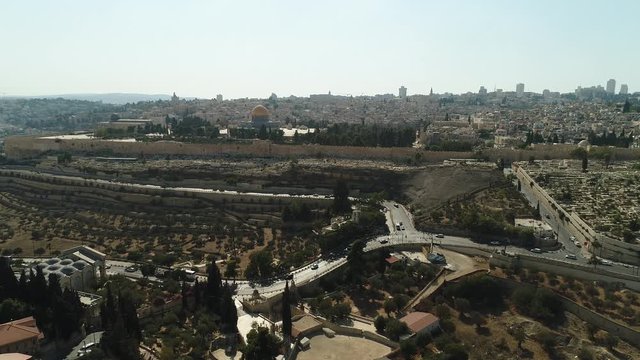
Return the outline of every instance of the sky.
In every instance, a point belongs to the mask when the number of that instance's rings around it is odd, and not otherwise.
[[[592,0],[510,0],[326,1],[284,0],[280,1],[102,0],[40,0],[0,0],[0,96],[123,92],[153,94],[176,94],[186,97],[212,98],[221,93],[226,98],[282,96],[327,93],[350,95],[397,93],[400,86],[406,86],[409,94],[427,94],[432,87],[435,93],[478,91],[480,86],[514,91],[517,83],[525,83],[525,91],[572,91],[578,86],[604,85],[609,78],[628,84],[630,92],[640,91],[640,49],[634,41],[640,32],[640,1]]]

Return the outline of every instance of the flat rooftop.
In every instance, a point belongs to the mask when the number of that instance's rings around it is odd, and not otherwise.
[[[340,335],[336,335],[332,338],[328,338],[324,334],[320,333],[310,338],[310,349],[299,352],[296,359],[301,360],[334,359],[348,359],[373,360],[382,357],[391,352],[392,348],[370,340],[365,338]]]

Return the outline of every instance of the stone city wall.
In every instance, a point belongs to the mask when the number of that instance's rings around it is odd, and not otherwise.
[[[249,142],[205,144],[187,143],[171,141],[134,142],[88,139],[46,139],[34,136],[14,136],[6,139],[4,147],[7,157],[13,159],[36,157],[48,152],[69,152],[73,154],[106,154],[135,157],[146,156],[163,156],[170,155],[204,157],[227,156],[268,157],[318,157],[397,160],[416,159],[416,154],[421,154],[417,157],[423,161],[440,162],[450,158],[471,158],[473,153],[443,152],[427,152],[421,149],[409,148],[383,148],[334,146],[318,145],[296,145],[274,144],[268,141],[257,140]]]
[[[4,150],[9,159],[19,159],[36,157],[48,152],[69,152],[75,154],[89,154],[116,155],[133,157],[146,156],[164,156],[169,155],[203,157],[226,156],[271,157],[314,157],[395,160],[404,161],[410,159],[419,163],[428,163],[441,162],[448,159],[485,158],[493,162],[503,158],[506,162],[524,161],[532,157],[536,159],[556,159],[571,158],[570,154],[576,147],[572,145],[554,145],[538,144],[528,149],[486,149],[479,152],[442,152],[428,151],[418,148],[399,148],[331,146],[314,144],[304,145],[274,144],[269,141],[254,140],[245,142],[200,144],[171,141],[161,141],[139,142],[92,139],[45,139],[39,136],[12,136],[5,139]],[[640,149],[612,149],[615,160],[631,160],[640,158]]]

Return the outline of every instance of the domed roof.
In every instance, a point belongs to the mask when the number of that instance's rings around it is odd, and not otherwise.
[[[588,147],[590,145],[589,141],[585,139],[585,140],[580,141],[578,144],[579,147]]]
[[[261,105],[257,105],[252,109],[251,114],[252,117],[267,117],[269,116],[269,112],[268,111],[265,107]]]

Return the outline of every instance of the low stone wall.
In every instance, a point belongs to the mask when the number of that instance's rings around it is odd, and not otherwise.
[[[559,294],[556,294],[562,303],[565,310],[573,314],[582,320],[588,323],[606,331],[637,347],[640,346],[640,332],[626,325],[591,310]],[[512,290],[518,287],[526,286],[529,287],[536,287],[532,284],[518,282],[510,279],[506,279],[498,277],[492,277],[499,281],[508,288]]]
[[[514,257],[503,255],[498,253],[472,247],[464,246],[441,244],[442,247],[453,251],[472,256],[479,256],[488,258],[491,265],[502,267],[507,267],[518,261],[522,267],[539,271],[553,273],[559,275],[568,276],[573,278],[591,281],[600,281],[614,283],[623,283],[625,287],[636,291],[640,291],[640,278],[632,275],[612,272],[607,270],[602,266],[595,268],[591,266],[584,266],[571,262],[551,259],[522,254],[518,254]]]
[[[506,267],[518,262],[522,267],[539,271],[553,273],[559,275],[590,281],[599,281],[613,283],[621,283],[628,288],[636,291],[640,291],[640,278],[629,275],[610,272],[601,267],[595,268],[588,266],[582,266],[577,264],[524,255],[520,254],[516,257],[510,257],[494,253],[490,259],[490,264],[495,266]]]
[[[380,343],[389,347],[393,349],[397,348],[399,345],[395,342],[387,338],[376,333],[371,332],[367,331],[363,331],[363,335],[366,339],[374,341]]]
[[[440,247],[454,251],[465,255],[474,256],[486,257],[486,258],[490,257],[493,253],[487,250],[469,246],[453,245],[442,243]]]

